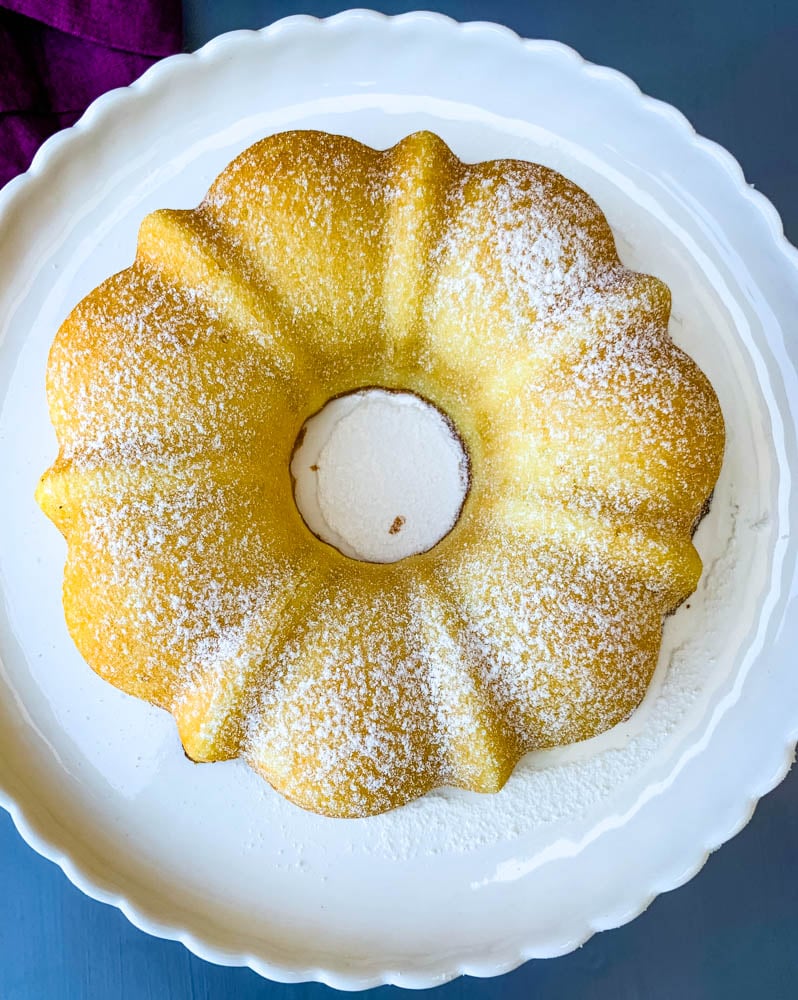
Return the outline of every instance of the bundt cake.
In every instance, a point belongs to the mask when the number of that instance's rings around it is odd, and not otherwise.
[[[626,718],[642,699],[658,658],[663,619],[696,588],[702,566],[690,538],[717,481],[724,447],[724,426],[716,395],[702,371],[668,337],[670,294],[663,282],[621,265],[608,222],[588,194],[549,168],[511,159],[464,165],[435,134],[420,132],[381,152],[339,135],[295,130],[268,137],[243,152],[221,173],[197,209],[155,211],[142,222],[135,262],[84,297],[60,327],[49,355],[46,392],[61,452],[38,486],[37,501],[69,542],[63,596],[68,630],[90,666],[110,683],[173,713],[186,754],[197,762],[242,757],[284,795],[304,807],[330,816],[360,817],[388,810],[441,785],[496,792],[525,752],[587,739]],[[392,563],[359,562],[309,532],[294,502],[289,466],[301,426],[330,399],[367,386],[411,392],[432,403],[454,425],[468,453],[470,489],[456,525],[435,547]]]

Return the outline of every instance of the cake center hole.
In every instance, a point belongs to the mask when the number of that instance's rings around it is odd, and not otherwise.
[[[451,421],[437,408],[413,393],[369,388],[331,399],[322,409],[306,421],[298,437],[291,463],[295,502],[305,522],[313,533],[351,558],[369,562],[390,563],[430,549],[452,530],[458,519],[469,488],[469,464],[466,451]]]

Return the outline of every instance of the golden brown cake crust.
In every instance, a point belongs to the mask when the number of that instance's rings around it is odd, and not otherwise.
[[[622,267],[605,217],[585,192],[546,167],[510,159],[465,165],[431,132],[418,133],[381,152],[341,136],[299,130],[269,137],[246,150],[221,173],[197,210],[153,212],[141,225],[136,261],[83,298],[63,324],[51,349],[46,386],[60,454],[39,485],[36,499],[68,540],[63,600],[69,631],[89,665],[112,684],[173,712],[188,756],[202,762],[241,756],[287,797],[307,808],[333,816],[363,816],[390,809],[444,783],[485,792],[501,788],[522,753],[591,737],[628,716],[644,695],[658,657],[662,619],[695,589],[702,568],[690,534],[717,480],[725,443],[719,402],[705,376],[668,336],[670,292],[659,280]],[[368,564],[346,558],[310,534],[295,508],[288,467],[298,430],[330,397],[369,385],[413,391],[452,418],[471,458],[471,489],[458,524],[434,549],[394,564]]]

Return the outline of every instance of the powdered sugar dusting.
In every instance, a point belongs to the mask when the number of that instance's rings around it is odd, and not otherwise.
[[[40,501],[71,541],[64,600],[71,631],[90,664],[115,684],[174,711],[187,752],[201,760],[242,755],[288,797],[332,815],[365,815],[403,803],[442,783],[491,792],[501,787],[522,753],[591,737],[628,716],[642,698],[656,663],[663,617],[694,589],[701,567],[688,539],[716,480],[723,447],[723,421],[712,389],[693,363],[667,338],[669,295],[661,282],[621,267],[606,220],[586,194],[545,168],[507,161],[464,167],[429,133],[412,137],[383,154],[341,138],[294,132],[254,146],[222,174],[201,209],[145,223],[139,261],[88,296],[63,325],[50,356],[49,395],[62,453],[40,488]],[[454,420],[473,459],[471,494],[456,528],[435,548],[391,567],[347,560],[309,535],[293,504],[287,464],[303,420],[330,396],[371,384],[404,388],[430,399]]]

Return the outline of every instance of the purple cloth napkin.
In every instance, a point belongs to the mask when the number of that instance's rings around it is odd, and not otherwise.
[[[0,186],[27,168],[38,146],[52,133],[75,122],[91,101],[107,90],[129,84],[161,57],[180,51],[182,39],[181,4],[179,0],[0,0]]]

